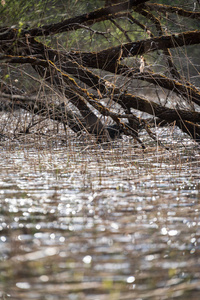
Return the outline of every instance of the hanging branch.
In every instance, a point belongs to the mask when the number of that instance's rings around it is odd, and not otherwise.
[[[20,38],[24,37],[28,35],[32,37],[42,36],[46,36],[74,30],[80,29],[82,24],[89,26],[97,22],[103,21],[109,18],[111,14],[116,14],[129,9],[142,3],[149,1],[150,0],[131,0],[115,5],[111,7],[107,7],[101,8],[92,12],[88,13],[75,17],[56,23],[35,28],[28,30],[20,30]],[[12,40],[17,38],[18,34],[18,29],[14,28],[2,28],[0,31],[0,40]]]
[[[146,3],[145,6],[145,8],[151,11],[158,11],[164,13],[164,14],[169,13],[175,13],[175,14],[183,17],[187,17],[193,19],[200,19],[200,12],[190,11],[188,11],[184,9],[178,7],[174,7],[169,5],[153,3]]]
[[[141,5],[137,7],[136,6],[135,11],[142,15],[149,20],[154,24],[158,32],[159,37],[160,36],[164,36],[164,32],[165,33],[161,25],[160,20],[151,13],[143,8],[144,7],[146,7],[143,5]],[[181,77],[174,63],[173,62],[172,56],[170,51],[167,47],[166,49],[163,49],[163,54],[166,56],[168,69],[173,78],[180,79],[181,79]]]
[[[163,50],[169,48],[175,48],[190,45],[200,44],[200,30],[191,31],[185,32],[178,34],[173,34],[166,36],[157,37],[124,44],[97,52],[83,52],[75,51],[68,54],[68,56],[76,60],[80,59],[80,56],[82,62],[84,66],[95,68],[101,68],[113,72],[113,63],[116,66],[119,57],[124,58],[131,56],[143,55],[143,54],[160,50]]]

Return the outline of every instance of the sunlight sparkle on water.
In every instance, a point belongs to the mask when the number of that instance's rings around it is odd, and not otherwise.
[[[166,228],[164,226],[161,230],[161,234],[163,235],[167,235],[168,232]]]
[[[29,289],[30,288],[30,284],[27,282],[17,282],[16,285],[18,288],[23,289]]]
[[[155,255],[147,255],[145,258],[145,260],[150,261],[154,260],[157,256]]]
[[[1,236],[0,239],[2,242],[6,242],[6,237],[5,236]]]
[[[119,225],[118,224],[113,222],[112,224],[111,222],[111,226],[112,228],[117,230],[118,228],[119,230]]]
[[[174,236],[178,234],[178,231],[176,230],[171,230],[168,232],[169,236]]]
[[[49,277],[45,275],[42,275],[42,277],[41,275],[39,279],[43,282],[48,282],[49,281]]]
[[[89,255],[88,255],[83,258],[83,262],[86,264],[90,264],[92,260],[92,257]]]
[[[60,242],[64,242],[65,241],[65,237],[61,236],[59,239]]]
[[[164,151],[160,155],[159,169],[153,165],[156,161],[154,153],[145,152],[140,160],[140,153],[128,145],[126,159],[122,156],[119,147],[113,150],[113,158],[104,149],[102,163],[96,164],[96,155],[92,166],[88,162],[93,159],[89,150],[88,157],[87,174],[79,172],[88,153],[82,154],[79,149],[68,152],[66,148],[58,151],[52,150],[51,160],[64,165],[64,171],[60,168],[60,175],[55,178],[55,172],[45,167],[46,153],[42,157],[44,163],[40,172],[35,171],[34,161],[28,160],[22,162],[23,170],[13,170],[10,164],[11,174],[9,178],[2,161],[1,177],[5,194],[0,193],[0,206],[1,210],[0,221],[1,268],[0,297],[8,298],[7,292],[8,288],[11,296],[15,293],[19,299],[63,297],[66,290],[73,299],[86,298],[89,291],[91,299],[119,299],[119,289],[123,299],[141,299],[141,294],[150,298],[175,297],[176,291],[187,291],[181,300],[194,299],[199,290],[200,283],[198,266],[200,234],[199,230],[200,226],[199,180],[200,162],[190,165],[193,171],[189,176],[182,158],[172,156],[169,164],[169,153]],[[119,157],[120,162],[120,173],[115,173],[114,165]],[[76,167],[77,171],[72,181],[68,182],[68,178]],[[191,186],[196,186],[196,192],[192,193]],[[187,156],[187,163],[190,164],[191,156]],[[77,162],[73,162],[77,151]],[[23,182],[19,190],[19,181]],[[109,295],[104,295],[106,290]],[[145,164],[148,157],[148,165]],[[99,180],[101,175],[101,185]],[[166,160],[167,164],[162,163]]]
[[[126,282],[129,283],[133,283],[135,281],[135,277],[133,276],[131,276],[127,278]]]

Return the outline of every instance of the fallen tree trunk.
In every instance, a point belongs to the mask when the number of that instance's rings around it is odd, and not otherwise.
[[[31,29],[19,29],[4,27],[0,29],[0,47],[1,51],[0,60],[5,64],[30,64],[40,77],[66,97],[63,104],[59,105],[31,99],[23,99],[22,95],[7,95],[1,92],[1,97],[9,98],[18,103],[20,107],[36,114],[46,115],[50,118],[69,126],[75,132],[83,130],[96,136],[98,141],[108,141],[114,135],[112,129],[131,136],[143,145],[138,136],[140,125],[146,120],[140,120],[132,110],[144,112],[167,123],[174,122],[181,130],[189,135],[195,140],[199,141],[200,131],[200,113],[196,112],[193,105],[200,105],[200,91],[180,74],[173,61],[172,55],[169,51],[170,48],[179,48],[184,46],[200,44],[200,30],[195,30],[165,35],[160,20],[151,13],[156,9],[156,4],[143,4],[148,1],[132,0],[104,8],[56,23]],[[35,39],[36,36],[55,34],[79,29],[105,20],[111,20],[130,42],[95,52],[56,50]],[[174,108],[159,104],[149,99],[128,92],[124,89],[96,74],[94,69],[110,72],[113,76],[118,75],[151,83],[159,87],[170,91],[184,98],[193,110],[187,109]],[[129,36],[122,26],[113,21],[121,16],[125,17],[133,22],[135,20],[130,11],[131,7],[137,13],[141,14],[154,24],[159,36],[155,36],[150,31],[149,38],[131,42]],[[124,63],[124,59],[136,56],[162,51],[167,60],[167,66],[169,73],[169,77],[164,74],[156,73],[152,70],[146,70],[145,61],[141,56],[139,67],[131,67]],[[118,105],[121,110],[120,114],[103,103],[104,98],[109,98],[112,103]],[[180,9],[179,14],[187,17],[198,18],[198,13],[187,12]],[[81,114],[74,117],[68,107],[68,103],[72,103]],[[162,5],[158,10],[162,13],[166,11],[174,14],[174,8]],[[115,124],[113,128],[103,123],[101,116],[108,118]],[[136,20],[136,25],[143,29],[147,30],[147,26]],[[148,135],[150,130],[145,125]],[[106,33],[100,32],[103,36]],[[82,84],[86,85],[83,89]],[[86,89],[90,88],[90,92]]]

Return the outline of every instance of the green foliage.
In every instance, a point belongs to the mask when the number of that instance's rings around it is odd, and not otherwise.
[[[1,6],[0,10],[1,20],[1,25],[7,26],[12,25],[21,26],[27,24],[35,23],[39,24],[39,20],[43,18],[44,18],[45,13],[46,15],[50,10],[50,9],[47,5],[48,1],[36,1],[32,0],[28,1],[22,0],[16,0],[10,1],[12,0],[7,0],[4,6]],[[55,1],[51,1],[53,5]]]
[[[97,1],[73,0],[28,0],[6,0],[4,5],[0,4],[0,26],[8,26],[15,25],[18,27],[20,23],[26,26],[33,27],[60,21],[64,18],[69,18],[73,16],[88,12],[101,7],[103,3],[102,0]]]
[[[48,24],[59,22],[72,17],[90,12],[103,6],[105,1],[103,0],[95,0],[91,1],[87,0],[14,0],[6,0],[4,5],[0,5],[0,26],[15,26],[18,30],[19,36],[22,28],[32,28]],[[52,47],[59,47],[65,50],[99,51],[99,50],[125,43],[128,41],[123,31],[124,30],[127,34],[130,40],[135,41],[135,40],[144,39],[148,37],[145,31],[129,20],[126,17],[114,20],[123,30],[115,25],[109,20],[84,27],[78,30],[46,37],[38,37],[39,40]],[[181,32],[191,30],[200,29],[200,25],[199,20],[197,20],[181,17],[175,14],[166,15],[157,11],[153,12],[153,14],[160,19],[163,29],[166,29],[168,34]],[[194,10],[194,1],[182,0],[161,0],[155,1],[153,0],[148,2],[171,5],[190,10]],[[154,24],[143,16],[132,11],[132,16],[145,25],[157,36],[158,32]],[[189,55],[198,56],[198,47],[193,47],[194,49]]]

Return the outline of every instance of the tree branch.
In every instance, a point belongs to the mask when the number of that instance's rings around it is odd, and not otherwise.
[[[166,12],[170,13],[174,13],[178,15],[183,17],[187,17],[193,19],[200,19],[200,12],[188,11],[178,7],[174,7],[169,5],[153,3],[149,3],[145,4],[145,6],[148,10],[155,11],[159,11],[163,13],[167,13]]]
[[[133,7],[146,2],[150,0],[129,0],[129,1],[118,4],[111,7],[106,7],[75,17],[59,22],[54,24],[46,25],[28,30],[20,30],[20,37],[24,37],[28,35],[32,37],[42,36],[46,36],[74,30],[81,28],[81,24],[87,25],[91,25],[97,22],[105,20],[112,14],[116,14],[122,11],[131,9]],[[15,39],[19,35],[18,29],[11,29],[5,28],[0,30],[0,40],[5,40],[3,41]]]

